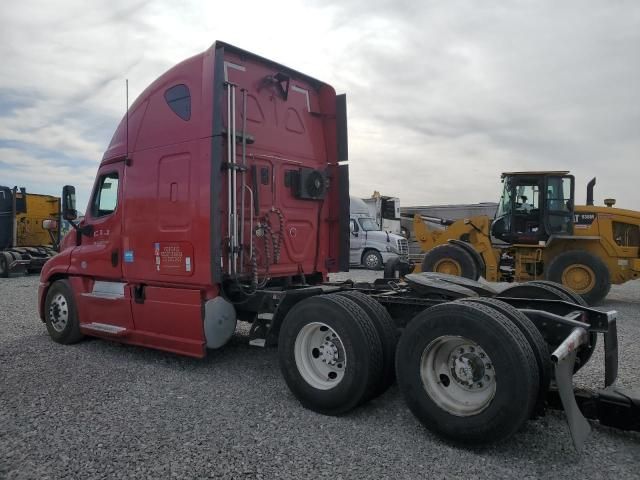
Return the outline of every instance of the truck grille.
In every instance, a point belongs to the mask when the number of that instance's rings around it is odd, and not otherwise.
[[[397,240],[397,248],[400,256],[404,258],[407,258],[408,254],[408,243],[407,239],[402,238]]]

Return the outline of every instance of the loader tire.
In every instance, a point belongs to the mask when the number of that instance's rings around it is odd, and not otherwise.
[[[361,403],[371,398],[380,380],[383,364],[382,346],[374,326],[360,306],[348,298],[336,295],[318,295],[299,302],[288,312],[280,329],[278,351],[281,371],[290,390],[305,408],[327,415],[339,415],[347,413]]]
[[[52,284],[47,293],[44,306],[45,322],[47,330],[50,336],[55,342],[63,344],[72,344],[80,341],[83,337],[80,328],[78,313],[73,292],[67,280],[57,280]]]
[[[544,412],[546,398],[552,375],[552,367],[550,354],[548,346],[540,332],[529,318],[519,310],[507,303],[493,298],[480,297],[460,299],[459,302],[468,302],[487,305],[507,317],[510,321],[516,325],[528,341],[532,349],[537,365],[540,384],[538,396],[534,409],[534,415],[541,414]]]
[[[499,293],[497,297],[508,297],[555,300],[559,300],[583,305],[576,300],[573,295],[560,288],[556,285],[551,285],[546,282],[536,281],[533,281],[511,286]],[[578,372],[589,360],[594,352],[597,341],[597,333],[589,333],[589,344],[578,351],[574,368],[574,373]]]
[[[445,273],[463,277],[473,280],[477,280],[480,274],[476,263],[471,255],[462,247],[452,244],[444,244],[436,247],[427,252],[424,257],[422,263],[422,272],[434,272]]]
[[[385,392],[395,379],[395,352],[399,337],[395,323],[388,312],[380,303],[368,296],[358,291],[345,291],[335,294],[348,298],[358,304],[366,314],[375,328],[381,342],[383,363],[381,375],[373,392],[373,398]]]
[[[449,302],[432,307],[415,316],[402,334],[396,353],[396,373],[399,387],[411,411],[427,428],[452,441],[467,444],[482,444],[504,440],[520,429],[530,416],[536,403],[540,382],[535,358],[529,342],[517,327],[505,316],[494,309],[485,305],[466,302]]]
[[[602,302],[608,294],[611,287],[610,273],[605,263],[597,256],[587,251],[579,250],[573,250],[562,253],[553,259],[545,270],[545,276],[547,280],[562,284],[581,296],[589,305],[596,305]]]

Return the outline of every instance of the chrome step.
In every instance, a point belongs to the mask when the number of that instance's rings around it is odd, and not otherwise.
[[[94,322],[87,324],[80,324],[81,329],[88,330],[98,333],[111,335],[114,336],[125,336],[128,332],[127,328],[109,324],[99,323]]]
[[[103,299],[110,300],[115,300],[122,299],[125,297],[124,296],[116,293],[100,292],[90,292],[80,294],[84,297]]]

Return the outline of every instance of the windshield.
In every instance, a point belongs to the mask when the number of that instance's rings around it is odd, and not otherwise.
[[[380,230],[380,228],[373,218],[359,218],[358,220],[363,231],[368,231]]]
[[[512,197],[512,191],[510,179],[507,179],[503,182],[504,186],[503,193],[501,197],[499,206],[495,216],[496,220],[497,219],[510,214],[512,209],[512,205],[511,201]]]

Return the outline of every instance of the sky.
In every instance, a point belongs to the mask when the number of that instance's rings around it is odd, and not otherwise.
[[[596,176],[595,203],[612,196],[621,208],[640,209],[640,2],[617,0],[514,1],[488,2],[454,0],[432,1],[385,0],[197,1],[77,0],[37,1],[3,1],[0,19],[0,184],[24,186],[31,192],[59,194],[64,184],[76,185],[80,210],[85,207],[101,157],[125,109],[125,79],[129,79],[131,100],[172,65],[208,48],[217,38],[328,82],[347,96],[351,193],[366,198],[375,191],[400,198],[403,206],[498,201],[501,171],[570,170],[576,177],[576,203],[584,203],[586,182]]]

